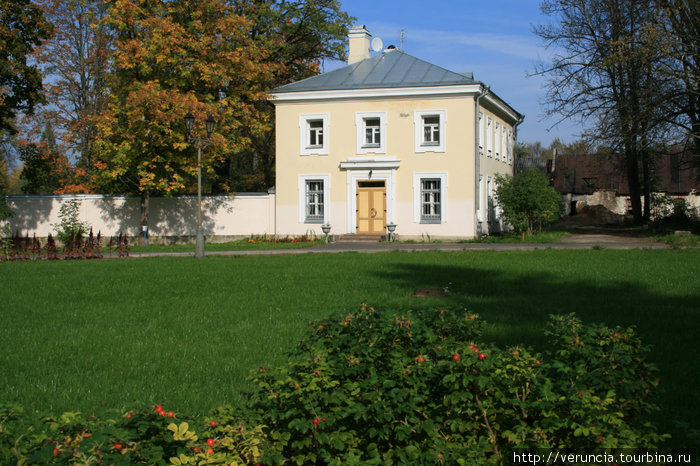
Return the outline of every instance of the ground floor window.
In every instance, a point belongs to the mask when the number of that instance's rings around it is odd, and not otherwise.
[[[324,185],[323,180],[306,180],[306,222],[312,223],[317,222],[323,222],[324,216]]]
[[[441,194],[440,179],[421,179],[421,222],[426,223],[439,223],[441,219]]]
[[[414,193],[414,221],[417,223],[445,223],[446,219],[446,205],[447,173],[414,173],[413,179]]]
[[[329,202],[330,176],[327,174],[307,174],[305,175],[299,175],[298,181],[299,199],[299,223],[325,223],[329,221]]]

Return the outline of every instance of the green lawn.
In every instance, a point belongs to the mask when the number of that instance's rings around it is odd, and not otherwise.
[[[700,250],[620,251],[602,249],[574,251],[486,252],[410,252],[322,254],[283,256],[208,257],[201,261],[186,257],[88,261],[1,263],[0,400],[55,413],[66,410],[97,411],[102,409],[161,403],[178,412],[201,413],[219,405],[241,403],[249,369],[283,362],[285,354],[303,334],[309,320],[356,307],[364,300],[376,307],[413,307],[443,304],[466,307],[480,314],[488,324],[486,337],[500,345],[523,343],[543,348],[547,343],[541,332],[549,314],[576,312],[584,321],[637,326],[640,334],[654,348],[648,357],[660,367],[662,407],[656,421],[676,438],[673,444],[688,445],[688,439],[675,420],[700,431],[700,353]],[[449,287],[448,299],[410,297],[416,288]]]

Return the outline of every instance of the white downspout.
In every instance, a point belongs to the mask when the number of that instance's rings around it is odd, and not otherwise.
[[[517,127],[521,124],[522,124],[525,118],[525,115],[520,115],[520,116],[515,124],[514,123],[513,130],[514,135],[513,148],[513,170],[515,173],[515,146],[517,142],[518,139],[517,134]]]
[[[480,99],[487,95],[490,90],[490,86],[486,86],[480,94],[475,99],[475,213],[474,211],[475,219],[476,234],[478,235],[482,232],[479,226],[479,217],[478,213],[481,208],[481,199],[480,180],[481,176],[480,171],[480,156],[481,158],[480,149],[480,126],[479,122],[480,106]]]

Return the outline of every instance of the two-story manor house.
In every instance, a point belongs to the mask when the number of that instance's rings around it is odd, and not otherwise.
[[[503,227],[493,200],[495,174],[513,173],[513,149],[517,126],[524,118],[482,83],[474,80],[472,75],[449,71],[421,60],[392,47],[372,56],[370,52],[370,33],[363,26],[350,29],[348,66],[276,88],[269,94],[276,107],[276,229],[279,234],[302,234],[311,230],[320,234],[322,224],[330,225],[332,234],[385,234],[387,224],[394,224],[401,238],[421,237],[470,238]]]

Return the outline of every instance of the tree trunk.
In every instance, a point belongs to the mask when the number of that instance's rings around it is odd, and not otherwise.
[[[641,196],[639,173],[639,166],[638,153],[633,149],[628,146],[625,149],[625,154],[628,185],[632,211],[635,223],[640,223],[643,221],[642,208],[640,196]]]
[[[147,244],[148,233],[147,235],[149,208],[149,191],[142,191],[140,201],[140,218],[141,232],[136,234],[143,234],[144,238],[144,245],[148,245]]]
[[[647,223],[650,219],[651,199],[652,180],[651,178],[652,168],[652,164],[651,155],[647,149],[642,155],[643,183],[643,194],[644,198],[643,215],[643,221]]]

